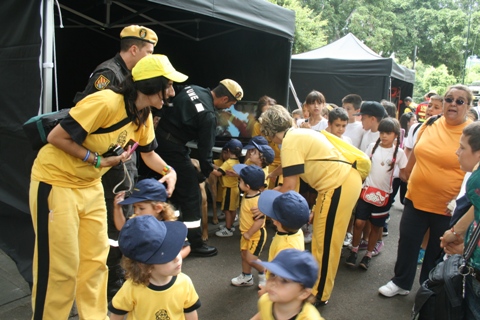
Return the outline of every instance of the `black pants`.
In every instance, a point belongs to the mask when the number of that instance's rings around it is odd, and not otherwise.
[[[188,230],[187,238],[192,248],[197,248],[203,245],[201,230],[201,219],[202,215],[201,208],[201,194],[199,186],[198,175],[197,169],[193,165],[190,158],[190,150],[188,147],[171,142],[163,139],[157,135],[157,140],[159,147],[155,150],[169,166],[173,167],[177,174],[177,180],[174,191],[170,200],[174,207],[181,212],[180,220],[186,223]],[[156,177],[159,178],[158,174]]]

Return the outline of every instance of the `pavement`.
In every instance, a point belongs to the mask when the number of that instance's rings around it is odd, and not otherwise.
[[[419,269],[412,291],[409,295],[386,298],[378,294],[378,288],[388,282],[393,275],[398,239],[398,227],[403,207],[397,199],[391,211],[391,219],[389,225],[389,235],[384,238],[385,246],[383,252],[372,259],[369,270],[365,271],[359,268],[350,268],[345,263],[349,250],[344,247],[331,299],[327,305],[319,309],[322,316],[328,320],[340,320],[387,319],[391,320],[410,319],[411,311],[414,302],[415,294],[419,287],[418,280]],[[209,231],[210,237],[208,244],[218,247],[219,255],[210,258],[188,257],[184,260],[183,272],[191,277],[202,302],[202,306],[198,311],[199,319],[220,320],[240,320],[250,319],[257,311],[257,293],[256,286],[239,288],[230,285],[230,279],[241,273],[241,261],[239,251],[239,240],[240,234],[237,227],[234,237],[226,238],[218,238],[214,234],[218,227],[209,223]],[[4,253],[0,249],[0,320],[25,320],[31,318],[30,291],[28,286],[19,273],[14,262]],[[267,259],[268,255],[269,240],[260,258]],[[270,240],[275,232],[269,224],[266,229]],[[77,315],[69,319],[79,319]],[[361,251],[358,262],[363,255]]]

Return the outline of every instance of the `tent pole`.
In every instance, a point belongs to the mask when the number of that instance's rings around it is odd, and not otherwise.
[[[44,113],[52,111],[52,77],[54,64],[53,61],[53,44],[54,22],[54,13],[53,15],[54,1],[52,0],[45,0],[44,4],[43,37],[43,49],[42,78],[43,84],[42,88],[43,92],[42,97],[42,112]]]

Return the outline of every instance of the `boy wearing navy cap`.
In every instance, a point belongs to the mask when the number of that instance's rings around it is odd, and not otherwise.
[[[244,193],[244,197],[242,200],[240,212],[240,230],[242,235],[240,243],[241,256],[242,260],[242,273],[231,280],[231,284],[235,286],[251,286],[254,284],[253,277],[251,273],[252,267],[258,270],[259,283],[265,283],[265,276],[263,268],[251,262],[257,260],[262,251],[266,241],[267,234],[265,228],[265,220],[263,216],[259,219],[255,220],[252,213],[251,209],[258,207],[258,201],[261,191],[264,186],[265,175],[263,171],[260,167],[254,165],[248,166],[244,164],[238,164],[233,167],[235,172],[239,175],[239,184],[240,188]]]
[[[318,265],[316,261],[309,252],[292,249],[286,249],[279,253],[272,262],[255,261],[254,263],[262,266],[268,270],[271,274],[267,282],[266,289],[267,293],[263,294],[258,301],[258,313],[250,320],[271,319],[322,320],[323,319],[318,311],[311,303],[315,298],[312,294],[312,289],[315,283],[318,272]]]
[[[274,161],[274,157],[275,155],[273,150],[268,144],[267,140],[261,136],[253,137],[250,141],[244,148],[247,152],[245,159],[245,164],[249,165],[254,164],[262,168],[266,168],[269,165]]]
[[[145,215],[128,220],[121,232],[119,238],[119,245],[124,257],[123,264],[126,270],[128,279],[109,304],[110,320],[122,320],[127,313],[127,319],[185,319],[189,320],[198,319],[197,310],[201,305],[198,295],[190,278],[181,272],[182,260],[180,252],[187,234],[187,227],[180,221],[162,222],[149,215]]]
[[[281,251],[291,248],[301,250],[305,250],[304,235],[301,227],[309,221],[310,217],[310,210],[307,202],[303,196],[294,191],[290,191],[283,193],[273,190],[265,190],[260,196],[258,204],[258,208],[262,213],[271,218],[277,229],[277,233],[273,238],[270,247],[268,261],[272,261]],[[265,284],[258,285],[263,288]]]
[[[229,159],[223,163],[220,167],[213,169],[212,174],[221,178],[224,189],[223,192],[222,211],[225,215],[225,226],[215,233],[219,237],[232,237],[234,229],[232,229],[239,205],[240,194],[238,186],[238,177],[226,175],[226,171],[233,170],[234,165],[239,164],[239,157],[241,156],[243,147],[242,143],[236,139],[232,139],[226,143],[223,149],[228,150]]]

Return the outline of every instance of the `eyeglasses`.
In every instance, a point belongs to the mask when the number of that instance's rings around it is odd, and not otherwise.
[[[448,103],[452,103],[455,102],[455,104],[460,106],[466,103],[466,101],[459,99],[454,100],[453,98],[445,98],[444,101]]]

